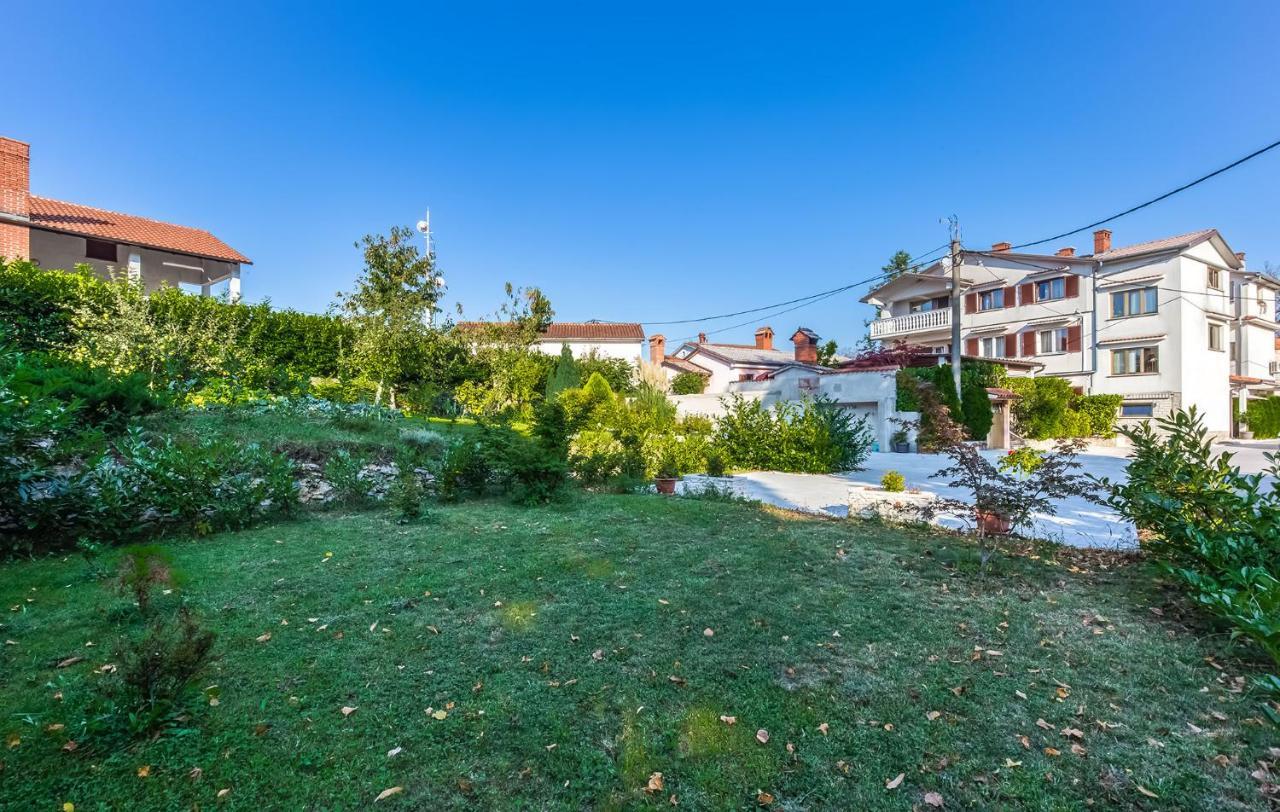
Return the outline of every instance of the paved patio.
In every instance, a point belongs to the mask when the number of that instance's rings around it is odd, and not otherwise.
[[[966,498],[968,493],[933,476],[950,462],[947,458],[935,455],[876,452],[870,455],[862,471],[832,475],[750,472],[735,475],[732,480],[734,490],[744,496],[785,508],[842,517],[847,515],[847,490],[851,483],[878,485],[883,474],[890,469],[905,475],[907,487],[952,498]],[[1135,528],[1112,511],[1080,497],[1055,500],[1057,515],[1037,514],[1033,527],[1026,535],[1080,547],[1115,549],[1132,548],[1137,544]],[[1078,458],[1086,473],[1122,480],[1127,466],[1126,449],[1092,447]],[[1266,467],[1265,452],[1277,450],[1277,442],[1234,441],[1217,446],[1218,451],[1231,451],[1236,464],[1245,472],[1260,472]],[[971,527],[973,520],[958,516],[941,516],[935,521],[939,525],[956,528]],[[700,487],[705,477],[690,476],[680,484],[682,489]],[[1002,452],[991,451],[983,453],[993,460]]]

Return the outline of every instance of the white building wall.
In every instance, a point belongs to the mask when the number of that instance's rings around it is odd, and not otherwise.
[[[538,350],[545,354],[558,356],[565,345],[569,347],[575,358],[582,358],[594,353],[601,358],[619,359],[638,364],[642,357],[643,341],[625,342],[543,340],[536,344]]]
[[[226,279],[241,266],[237,263],[231,263],[156,250],[117,242],[117,262],[112,262],[86,258],[86,238],[78,236],[32,228],[30,232],[30,252],[33,259],[44,269],[72,270],[78,264],[88,264],[100,278],[110,279],[110,269],[113,265],[121,276],[127,272],[131,255],[136,255],[140,261],[141,275],[147,291],[153,291],[164,285],[176,287],[180,284],[200,286],[215,280]]]

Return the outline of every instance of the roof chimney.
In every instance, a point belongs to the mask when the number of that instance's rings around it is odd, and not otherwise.
[[[992,244],[991,248],[992,252],[1007,252],[1011,250],[1012,246],[1010,242],[1005,241]]]
[[[1100,229],[1093,232],[1094,242],[1094,253],[1095,255],[1107,252],[1111,249],[1111,240],[1112,232],[1108,229]]]
[[[1073,247],[1063,247],[1056,251],[1055,255],[1061,257],[1074,257],[1076,249]]]
[[[8,220],[26,221],[29,217],[29,144],[0,136],[0,215]],[[10,222],[0,222],[0,257],[15,259],[30,259],[30,229],[26,225]]]
[[[765,350],[773,350],[773,343],[774,331],[768,326],[763,326],[755,331],[755,345],[756,349]]]
[[[700,332],[698,335],[698,343],[703,344],[707,343],[707,334],[704,332]]]
[[[1235,254],[1236,258],[1243,264],[1244,262],[1245,264],[1246,256],[1245,252],[1236,252]]]
[[[795,346],[794,357],[797,362],[811,364],[816,364],[818,360],[818,348],[819,338],[817,334],[807,328],[799,327],[791,338]]]
[[[651,363],[660,364],[665,360],[665,337],[661,334],[655,334],[649,338],[649,359]]]

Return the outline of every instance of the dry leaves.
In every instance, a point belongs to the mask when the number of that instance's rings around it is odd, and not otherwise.
[[[267,642],[271,640],[272,636],[271,632],[267,632],[255,638],[256,642],[263,643]]]
[[[829,729],[829,723],[824,722],[819,724],[817,729],[825,736],[828,735]]]
[[[348,717],[359,709],[357,707],[349,706],[345,706],[341,708],[341,712],[344,717]]]
[[[775,799],[773,795],[764,791],[760,791],[757,796],[757,803],[761,806],[767,806],[772,805]]]
[[[649,776],[645,791],[651,793],[661,792],[664,788],[663,773],[655,771]]]
[[[931,807],[940,808],[944,806],[944,799],[939,793],[931,791],[926,793],[923,798],[925,804]]]
[[[937,719],[942,715],[940,711],[933,710],[926,713],[926,717],[929,721],[933,721]]]
[[[399,794],[403,792],[403,787],[399,786],[395,786],[384,790],[377,795],[374,802],[379,802],[389,797]]]
[[[721,715],[719,718],[721,722],[731,726],[735,724],[737,720],[735,716]]]
[[[903,782],[905,778],[905,773],[900,773],[895,777],[885,782],[885,788],[888,790],[892,790],[898,788]]]
[[[1140,785],[1135,785],[1138,792],[1145,796],[1152,798],[1158,798],[1159,796],[1155,793],[1144,787]]]
[[[769,732],[765,729],[762,728],[757,730],[755,737],[760,743],[764,744],[768,742],[770,737]]]

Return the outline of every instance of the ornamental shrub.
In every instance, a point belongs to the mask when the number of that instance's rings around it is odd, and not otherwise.
[[[901,492],[905,491],[905,478],[903,474],[894,470],[889,470],[882,476],[881,483],[881,488],[887,492]]]
[[[679,372],[671,381],[671,392],[676,395],[701,394],[706,390],[707,376],[692,372]]]
[[[1116,420],[1124,396],[1111,394],[1077,395],[1070,403],[1070,410],[1084,415],[1087,421],[1084,425],[1086,433],[1075,435],[1060,435],[1063,436],[1086,436],[1110,438],[1115,435]]]
[[[989,435],[993,421],[993,416],[990,398],[985,388],[977,383],[971,383],[963,388],[962,411],[963,423],[970,438],[974,440],[985,441]]]
[[[1124,482],[1096,479],[1105,491],[1104,502],[1146,532],[1141,545],[1165,570],[1184,585],[1195,601],[1229,625],[1235,634],[1252,640],[1270,657],[1280,673],[1280,505],[1280,493],[1271,486],[1280,472],[1280,460],[1272,457],[1267,471],[1247,476],[1231,463],[1231,453],[1217,454],[1195,408],[1162,418],[1119,430],[1132,443],[1133,451]],[[1273,673],[1258,682],[1273,698],[1264,708],[1275,723],[1280,724],[1280,677]]]
[[[1255,439],[1272,439],[1280,436],[1280,398],[1269,396],[1250,400],[1243,415],[1244,420]]]
[[[858,469],[870,451],[871,435],[864,418],[859,418],[825,398],[780,403],[771,409],[754,400],[746,400],[735,394],[727,403],[726,412],[716,423],[716,444],[733,468],[825,473]]]

